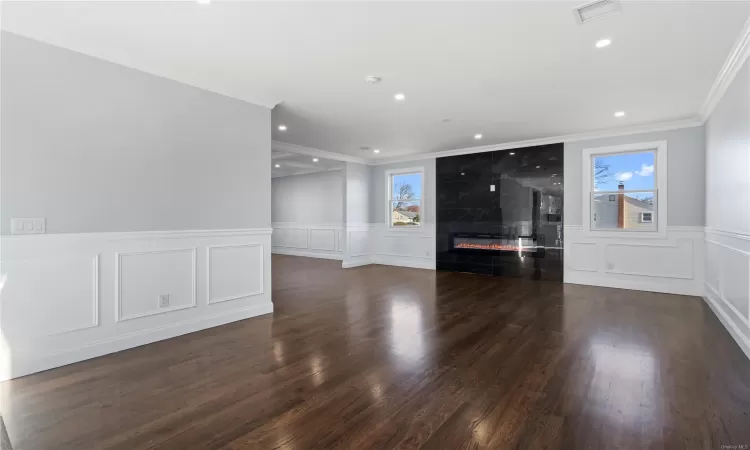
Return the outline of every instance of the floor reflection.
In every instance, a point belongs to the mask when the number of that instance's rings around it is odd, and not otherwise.
[[[390,318],[391,330],[391,346],[393,350],[393,354],[401,361],[409,363],[417,363],[424,355],[424,343],[422,319],[422,311],[419,305],[413,302],[398,300],[394,300],[391,304]]]

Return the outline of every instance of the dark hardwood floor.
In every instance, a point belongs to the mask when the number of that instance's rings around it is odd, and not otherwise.
[[[273,315],[247,320],[3,383],[2,414],[14,449],[263,449],[392,448],[663,449],[720,449],[722,445],[750,446],[750,363],[700,298],[380,266],[341,270],[340,262],[281,256],[273,256]]]

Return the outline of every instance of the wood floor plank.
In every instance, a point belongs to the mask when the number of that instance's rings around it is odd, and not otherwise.
[[[273,313],[3,383],[0,387],[3,419],[14,450],[117,449],[316,449],[320,448],[549,449],[709,449],[750,444],[750,363],[700,298],[383,266],[340,269],[340,262],[273,255]]]

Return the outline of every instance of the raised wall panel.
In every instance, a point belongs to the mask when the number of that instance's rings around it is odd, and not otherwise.
[[[566,263],[571,269],[581,271],[596,272],[598,268],[599,257],[597,245],[595,243],[583,242],[573,242],[566,247],[567,252],[564,256]]]
[[[629,243],[625,244],[615,243],[604,244],[605,248],[606,272],[616,274],[634,275],[651,277],[693,279],[693,244],[691,240],[681,239],[672,244]]]
[[[709,286],[716,292],[720,292],[720,279],[722,268],[721,269],[722,254],[723,250],[721,246],[711,241],[706,241],[706,259],[708,263],[705,268],[705,283]]]
[[[348,231],[349,237],[348,241],[349,247],[349,256],[352,257],[365,256],[369,254],[369,232],[365,230],[352,230]]]
[[[196,306],[195,277],[195,263],[196,251],[193,247],[185,249],[162,250],[122,253],[117,254],[116,312],[118,321],[129,320]],[[170,294],[169,307],[159,307],[159,295]]]
[[[98,271],[99,263],[98,256],[86,256],[26,260],[2,262],[2,271],[6,276],[5,283],[2,287],[2,331],[8,340],[52,336],[98,326]]]
[[[307,249],[308,247],[308,228],[285,228],[285,233],[284,246],[290,248]]]
[[[244,298],[264,293],[263,278],[264,253],[262,244],[247,244],[245,245],[229,245],[208,247],[208,269],[207,280],[208,292],[207,297],[209,303],[216,303]]]
[[[720,286],[720,292],[724,299],[734,307],[746,321],[750,320],[749,316],[750,300],[750,256],[744,252],[726,247],[720,247],[722,256]]]
[[[337,252],[344,252],[346,248],[346,235],[343,230],[339,229],[336,230],[337,248]]]
[[[718,250],[704,244],[704,231],[698,227],[677,227],[667,228],[667,238],[644,238],[623,233],[622,238],[582,236],[581,226],[566,226],[564,231],[566,236],[564,246],[565,270],[565,282],[570,283],[689,295],[702,295],[705,290],[705,273],[708,269],[709,283],[718,283],[717,278],[721,268],[717,267],[703,266],[704,255]]]
[[[429,258],[431,254],[430,251],[434,244],[432,236],[408,235],[390,235],[386,234],[381,236],[377,239],[377,244],[375,247],[374,253],[381,255],[392,256],[422,258]]]
[[[285,229],[281,228],[275,228],[273,229],[272,238],[272,246],[275,247],[279,247],[284,246]]]
[[[312,250],[335,251],[336,243],[336,231],[333,229],[321,229],[309,228],[310,249]]]

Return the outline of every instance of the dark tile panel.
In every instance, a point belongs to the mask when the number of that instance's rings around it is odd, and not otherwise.
[[[439,269],[487,273],[487,264],[492,268],[491,273],[498,276],[507,276],[562,280],[562,255],[551,257],[549,251],[541,253],[534,258],[527,256],[523,259],[477,251],[477,257],[466,257],[468,250],[451,250],[452,233],[490,233],[511,236],[536,236],[539,244],[548,247],[562,247],[563,174],[563,144],[550,145],[440,158],[436,162],[437,180],[437,260]]]

